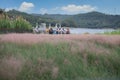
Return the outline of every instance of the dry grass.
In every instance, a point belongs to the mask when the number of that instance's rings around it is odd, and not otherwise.
[[[57,67],[53,67],[52,72],[52,76],[55,80],[58,76],[59,72],[59,68]]]

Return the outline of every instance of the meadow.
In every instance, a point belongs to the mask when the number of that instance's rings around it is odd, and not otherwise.
[[[1,34],[0,37],[0,80],[120,80],[120,35],[106,35],[88,34],[74,35],[76,34],[64,35],[59,35],[39,34],[30,34],[26,33],[22,34],[18,34],[12,33],[14,34]]]

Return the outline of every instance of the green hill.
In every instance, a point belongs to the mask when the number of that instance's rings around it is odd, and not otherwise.
[[[34,26],[37,24],[35,23],[40,23],[44,22],[47,23],[51,23],[54,27],[55,23],[61,23],[63,27],[64,26],[74,27],[87,28],[120,28],[120,15],[110,15],[103,13],[93,11],[95,12],[91,12],[82,14],[71,15],[55,14],[43,14],[45,15],[37,14],[28,14],[23,12],[15,11],[17,10],[12,10],[8,12],[7,12],[10,17],[17,16],[21,15],[22,16]]]
[[[118,15],[109,15],[98,12],[89,12],[91,13],[81,14],[75,15],[72,17],[73,21],[76,21],[77,26],[81,27],[92,28],[120,28],[120,23],[119,25],[120,21],[120,16]]]
[[[22,16],[24,18],[28,21],[34,26],[37,24],[35,23],[44,23],[42,22],[48,23],[53,23],[54,24],[58,21],[48,17],[46,19],[44,16],[40,16],[39,14],[39,16],[35,15],[22,12],[15,10],[11,10],[6,13],[10,16],[9,17],[13,18],[18,16]]]

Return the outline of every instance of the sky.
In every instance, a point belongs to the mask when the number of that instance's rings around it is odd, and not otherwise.
[[[0,8],[5,9],[7,11],[14,9],[18,10],[22,12],[32,13],[41,14],[68,14],[72,15],[73,14],[85,13],[93,11],[96,11],[108,14],[119,15],[120,15],[120,0],[0,0]]]

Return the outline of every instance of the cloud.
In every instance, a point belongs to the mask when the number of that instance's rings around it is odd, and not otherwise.
[[[48,10],[44,8],[41,8],[40,11],[41,14],[44,14],[48,12]]]
[[[21,11],[26,12],[31,10],[34,6],[34,4],[29,2],[23,2],[20,6],[18,10]]]
[[[5,11],[9,11],[14,9],[17,10],[17,7],[12,7],[14,8],[6,8]]]
[[[55,8],[50,9],[54,11],[56,10],[59,10],[60,8],[59,7],[55,7]]]
[[[65,6],[61,7],[61,10],[68,12],[74,13],[79,12],[87,12],[96,10],[96,7],[92,7],[91,5],[77,5],[72,4]]]

